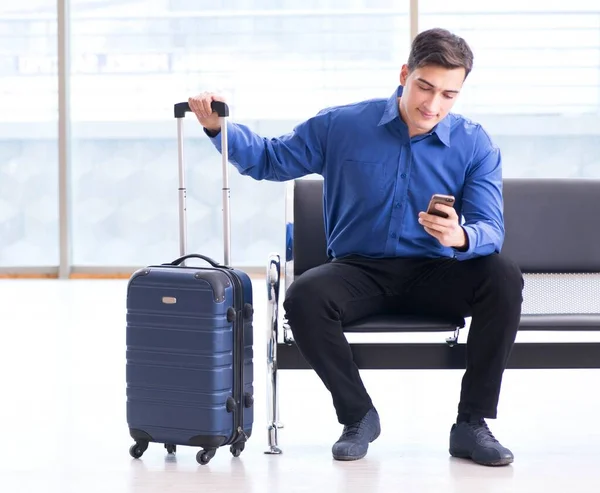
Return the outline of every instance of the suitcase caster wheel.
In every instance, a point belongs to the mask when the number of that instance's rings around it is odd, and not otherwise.
[[[207,465],[214,456],[216,452],[215,450],[211,450],[205,451],[206,450],[202,450],[197,453],[196,458],[197,462],[202,465]]]
[[[132,445],[129,450],[130,455],[134,458],[137,459],[141,458],[143,454],[147,448],[147,444],[137,443],[133,445]]]
[[[165,448],[166,448],[168,454],[175,454],[176,452],[176,445],[172,444],[165,444]]]
[[[245,445],[246,444],[242,443],[238,445],[231,445],[230,450],[231,454],[236,458],[240,456],[245,447]]]

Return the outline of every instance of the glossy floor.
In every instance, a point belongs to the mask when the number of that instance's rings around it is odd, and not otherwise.
[[[1,386],[0,423],[3,437],[0,449],[0,491],[14,493],[205,492],[392,492],[600,492],[600,371],[508,371],[505,376],[499,419],[489,423],[496,436],[516,454],[515,464],[502,468],[486,468],[448,457],[448,433],[456,408],[461,372],[446,371],[364,372],[364,379],[381,415],[383,432],[363,461],[342,464],[331,459],[330,449],[340,432],[327,394],[312,372],[281,372],[281,411],[285,429],[281,430],[282,456],[264,456],[265,447],[265,296],[263,280],[255,282],[256,328],[255,363],[256,421],[253,435],[241,457],[235,459],[223,448],[207,467],[196,464],[194,448],[181,448],[175,457],[168,457],[161,446],[152,444],[141,460],[133,460],[127,452],[131,443],[125,421],[124,374],[124,309],[125,281],[26,281],[0,281]]]

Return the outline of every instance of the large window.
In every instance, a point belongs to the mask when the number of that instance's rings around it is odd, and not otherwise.
[[[478,2],[471,0],[448,2],[441,0],[420,0],[419,30],[441,26],[456,32],[468,41],[475,53],[474,71],[466,82],[458,110],[483,123],[503,150],[505,176],[550,177],[600,177],[600,9],[592,2],[581,0],[542,2],[526,2],[511,0]]]
[[[475,51],[475,65],[455,110],[483,124],[503,150],[505,176],[550,177],[600,177],[600,8],[587,0],[533,2],[457,0],[318,0],[215,0],[70,0],[70,108],[71,112],[70,227],[71,262],[78,270],[129,268],[171,260],[178,255],[176,126],[172,113],[173,104],[207,89],[227,95],[233,120],[245,123],[265,137],[283,134],[324,107],[375,97],[388,97],[398,82],[400,67],[407,59],[411,34],[410,4],[418,3],[418,32],[439,25],[464,36]],[[59,256],[57,0],[31,0],[24,2],[4,2],[0,9],[0,33],[4,40],[0,50],[0,269],[57,267]],[[232,262],[237,265],[262,267],[269,251],[284,251],[284,184],[253,181],[230,167],[232,211]],[[185,121],[188,204],[188,249],[222,259],[221,160],[192,116]]]
[[[180,0],[162,3],[148,15],[140,14],[139,3],[105,0],[91,4],[85,0],[72,0],[72,74],[73,142],[74,264],[96,266],[137,265],[169,260],[178,255],[176,128],[172,115],[172,104],[204,90],[216,90],[227,95],[233,117],[266,136],[288,133],[296,123],[324,107],[379,96],[388,97],[397,83],[399,68],[408,51],[410,41],[407,2],[398,2],[401,10],[394,10],[389,2],[357,2],[327,1],[304,3],[271,0],[227,2],[227,10],[219,9],[219,2]],[[263,265],[270,250],[282,251],[284,243],[283,184],[258,182],[240,176],[234,168],[230,168],[232,207],[232,260],[236,265]],[[186,121],[186,149],[189,229],[188,249],[222,259],[222,234],[220,158],[193,117]]]
[[[57,25],[55,0],[32,0],[27,3],[27,9],[21,8],[18,2],[1,2],[0,7],[0,105],[0,267],[55,266],[59,263],[57,121],[57,75],[56,63]]]

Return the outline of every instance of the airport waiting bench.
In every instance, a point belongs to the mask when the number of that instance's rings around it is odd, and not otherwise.
[[[506,178],[503,184],[505,228],[505,240],[502,253],[517,262],[525,278],[523,309],[519,331],[600,331],[600,179],[534,179]],[[310,368],[296,347],[284,314],[280,312],[285,293],[295,278],[312,268],[327,262],[323,210],[323,182],[319,179],[300,179],[286,183],[285,204],[287,249],[283,265],[279,254],[270,254],[267,266],[268,309],[267,380],[268,453],[279,454],[281,450],[278,445],[279,414],[277,374],[281,370]],[[466,365],[466,343],[459,340],[459,331],[466,326],[466,320],[458,326],[455,321],[397,315],[368,317],[343,328],[346,333],[368,333],[451,332],[450,336],[437,343],[387,342],[351,342],[354,359],[359,369],[464,369]],[[508,362],[508,369],[600,368],[600,342],[521,342],[517,340]]]

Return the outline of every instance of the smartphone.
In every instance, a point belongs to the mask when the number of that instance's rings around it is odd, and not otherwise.
[[[453,196],[440,194],[434,194],[431,198],[427,210],[427,214],[435,215],[443,218],[447,218],[449,216],[443,212],[436,209],[435,206],[437,203],[441,203],[451,207],[454,205],[455,199]]]

